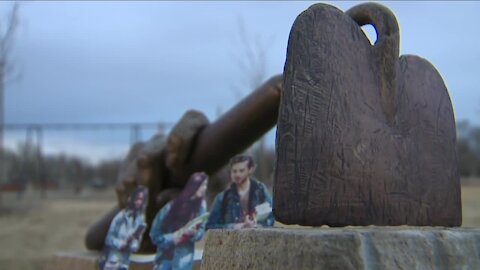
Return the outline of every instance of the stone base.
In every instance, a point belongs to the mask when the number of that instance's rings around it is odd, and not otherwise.
[[[100,270],[98,264],[98,259],[101,253],[97,252],[89,251],[91,252],[80,252],[58,253],[53,256],[49,259],[48,264],[46,268],[48,270]],[[153,262],[138,262],[132,261],[130,265],[129,270],[153,270]],[[138,259],[142,261],[148,261],[148,260],[152,261],[155,255],[140,255]],[[193,265],[193,269],[200,269],[200,261],[194,261]],[[152,257],[147,260],[144,257]]]
[[[314,269],[427,269],[480,269],[480,229],[429,227],[382,227],[371,226],[363,227],[300,229],[296,228],[267,228],[236,230],[211,230],[207,231],[201,269]]]

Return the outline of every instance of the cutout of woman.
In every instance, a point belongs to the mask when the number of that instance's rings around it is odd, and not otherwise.
[[[206,211],[206,203],[205,196],[207,188],[208,176],[202,172],[197,172],[190,176],[187,184],[178,197],[165,205],[157,214],[154,220],[150,233],[151,240],[157,247],[157,252],[155,260],[154,270],[165,270],[170,269],[181,270],[192,269],[194,250],[194,243],[202,238],[204,234],[206,221],[208,220],[208,214]]]
[[[104,256],[100,261],[100,269],[107,270],[128,270],[130,261],[130,254],[137,251],[140,245],[142,238],[142,236],[146,228],[145,215],[145,211],[148,200],[148,189],[140,185],[129,197],[128,203],[127,207],[118,213],[111,222],[107,236],[105,240],[105,245]]]

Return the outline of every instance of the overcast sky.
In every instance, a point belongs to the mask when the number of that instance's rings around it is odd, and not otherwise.
[[[245,49],[239,38],[239,21],[243,21],[244,27],[252,42],[259,41],[265,44],[267,64],[265,70],[268,77],[282,72],[284,64],[289,31],[296,16],[315,2],[162,2],[110,2],[112,1],[54,2],[23,2],[20,8],[20,21],[12,58],[20,77],[7,83],[6,96],[6,123],[159,122],[175,122],[188,108],[203,111],[213,122],[220,111],[226,111],[251,91],[242,77],[236,58],[245,55]],[[465,120],[479,124],[480,102],[480,66],[480,37],[478,27],[479,2],[413,2],[382,2],[396,14],[401,30],[401,54],[413,54],[428,59],[440,72],[450,92],[457,120]],[[47,151],[80,151],[93,159],[122,153],[128,148],[129,132],[124,134],[104,132],[100,135],[94,132],[75,137],[73,132],[67,133],[44,133],[44,146]],[[9,146],[14,145],[24,134],[9,132],[6,139]],[[360,2],[332,2],[331,4],[344,11]],[[0,10],[5,11],[11,3],[0,3]],[[233,86],[243,88],[241,92],[236,91]],[[269,137],[272,142],[274,137],[272,132]]]

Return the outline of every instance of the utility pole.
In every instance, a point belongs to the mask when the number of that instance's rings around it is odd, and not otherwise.
[[[17,27],[18,21],[17,17],[18,13],[18,4],[19,3],[15,2],[7,20],[5,23],[5,28],[0,25],[0,29],[2,30],[0,38],[0,171],[1,169],[0,176],[0,183],[6,180],[7,176],[5,161],[4,134],[5,114],[5,84],[6,78],[8,74],[11,70],[11,66],[8,58],[13,40],[13,36],[15,31]]]
[[[4,64],[0,62],[0,168],[1,172],[0,175],[1,179],[0,180],[0,185],[6,178],[6,169],[4,157],[5,156],[4,149]],[[1,59],[2,61],[3,63],[3,59]]]

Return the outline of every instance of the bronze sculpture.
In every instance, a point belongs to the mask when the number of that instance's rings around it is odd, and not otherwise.
[[[460,184],[457,168],[455,122],[449,94],[440,75],[428,61],[416,56],[399,56],[399,29],[394,14],[385,7],[374,3],[366,3],[354,7],[345,13],[331,6],[323,4],[314,5],[298,16],[291,30],[284,73],[284,90],[282,94],[277,131],[277,152],[274,188],[274,212],[277,220],[288,224],[344,226],[349,225],[403,225],[460,226],[461,220]],[[376,28],[378,39],[372,46],[359,27],[370,23]]]
[[[118,206],[115,207],[89,228],[85,240],[87,248],[97,250],[101,249],[110,223],[114,216],[125,203],[131,191],[139,184],[149,186],[150,196],[146,216],[147,223],[151,226],[154,216],[162,206],[175,197],[184,186],[189,176],[196,171],[204,171],[208,174],[215,172],[228,162],[229,158],[245,149],[253,143],[276,124],[280,97],[282,76],[278,75],[273,77],[241,101],[213,123],[209,124],[205,116],[198,112],[192,111],[186,113],[173,129],[166,140],[162,138],[152,138],[149,142],[132,147],[123,165],[118,179],[117,194],[119,199]],[[145,237],[141,247],[141,251],[154,251],[156,247]],[[212,149],[221,149],[221,151],[212,151]]]
[[[229,158],[246,148],[278,122],[273,209],[276,219],[287,224],[344,226],[349,225],[426,225],[459,226],[461,222],[460,189],[455,146],[456,140],[453,111],[446,87],[436,69],[425,60],[415,56],[399,56],[399,29],[394,15],[382,5],[369,3],[357,6],[344,13],[337,9],[323,4],[314,5],[298,17],[291,31],[284,74],[274,77],[213,123],[209,124],[207,119],[199,112],[188,112],[179,122],[167,139],[155,138],[145,144],[133,147],[120,174],[117,191],[120,205],[124,205],[127,195],[138,184],[148,185],[151,194],[147,214],[147,223],[151,224],[154,214],[167,202],[176,196],[183,187],[190,174],[196,171],[214,172],[227,162]],[[120,208],[116,207],[90,228],[85,240],[88,249],[101,249],[109,223]],[[373,47],[358,26],[373,23],[378,33],[378,40]],[[155,247],[148,241],[144,241],[141,250],[153,251]]]

